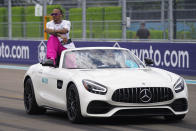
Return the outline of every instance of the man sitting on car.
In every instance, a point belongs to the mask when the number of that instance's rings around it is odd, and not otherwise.
[[[75,48],[75,47],[71,40],[69,36],[69,32],[70,32],[71,25],[70,21],[66,20],[62,20],[63,14],[62,10],[59,8],[55,8],[52,13],[51,15],[53,18],[54,19],[46,23],[46,29],[45,31],[50,35],[49,39],[47,43],[47,59],[49,59],[53,61],[55,67],[56,63],[56,59],[60,56],[62,51],[68,48]]]

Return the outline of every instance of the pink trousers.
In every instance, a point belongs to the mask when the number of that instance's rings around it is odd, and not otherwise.
[[[66,48],[62,46],[62,45],[59,41],[59,40],[56,36],[52,35],[49,37],[49,39],[47,43],[47,59],[52,59],[54,62],[55,65],[55,61],[57,57],[57,55],[60,56],[62,51],[66,49]]]

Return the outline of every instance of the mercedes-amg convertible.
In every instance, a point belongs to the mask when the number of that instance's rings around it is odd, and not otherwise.
[[[149,66],[154,63],[150,58],[146,58],[144,63],[129,50],[124,48],[106,47],[88,47],[84,48],[78,48],[66,50],[62,52],[58,65],[54,67],[53,63],[47,61],[33,65],[29,68],[24,77],[24,103],[25,109],[28,114],[36,114],[45,113],[47,109],[53,109],[67,112],[68,119],[72,122],[81,122],[86,117],[101,117],[124,116],[163,116],[167,120],[182,120],[188,112],[188,95],[187,86],[183,78],[178,75],[165,70]]]

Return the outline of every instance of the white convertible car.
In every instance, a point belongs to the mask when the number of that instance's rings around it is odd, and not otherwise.
[[[101,117],[124,116],[164,116],[166,120],[182,120],[188,112],[188,95],[187,86],[183,78],[178,75],[162,69],[160,69],[148,66],[154,63],[150,58],[145,58],[145,64],[140,60],[128,49],[111,47],[88,47],[86,48],[77,48],[63,51],[60,60],[58,67],[54,67],[52,63],[48,62],[40,63],[31,66],[26,73],[24,77],[24,104],[26,112],[30,114],[44,113],[48,109],[58,110],[67,112],[68,118],[71,122],[81,122],[84,117]]]

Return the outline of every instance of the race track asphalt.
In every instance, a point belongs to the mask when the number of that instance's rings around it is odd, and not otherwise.
[[[25,70],[15,69],[0,69],[0,131],[21,131],[25,130],[32,131],[41,131],[45,130],[52,131],[56,130],[61,131],[61,130],[68,131],[195,131],[196,129],[196,85],[188,85],[189,95],[189,112],[183,121],[177,122],[170,122],[166,121],[161,117],[152,117],[148,118],[142,117],[123,118],[107,119],[90,119],[86,121],[82,124],[73,124],[69,122],[67,117],[65,113],[60,112],[50,111],[43,115],[28,115],[25,113],[23,101],[23,89],[22,85],[24,73],[26,72]],[[192,80],[196,80],[196,76],[184,76],[184,78]]]

